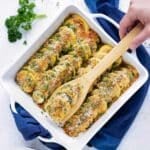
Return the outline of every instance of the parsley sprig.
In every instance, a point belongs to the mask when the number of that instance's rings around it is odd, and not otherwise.
[[[22,38],[22,31],[25,30],[23,31],[27,31],[31,29],[32,29],[32,22],[37,19],[40,19],[46,17],[46,15],[42,14],[36,14],[34,11],[34,9],[36,6],[34,2],[30,2],[29,0],[19,0],[19,4],[20,6],[17,11],[17,15],[13,16],[10,16],[10,17],[6,19],[5,24],[8,30],[8,40],[11,42],[15,42],[20,39]]]

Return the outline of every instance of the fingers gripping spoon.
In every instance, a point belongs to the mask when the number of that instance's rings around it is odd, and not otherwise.
[[[118,45],[111,50],[93,69],[89,72],[81,77],[66,83],[59,87],[52,95],[48,101],[47,105],[45,107],[51,117],[58,125],[62,125],[79,109],[81,105],[84,101],[87,95],[95,80],[107,70],[119,57],[123,55],[126,50],[128,50],[129,47],[133,39],[141,32],[142,28],[143,28],[141,24],[139,24],[131,30],[118,44]]]

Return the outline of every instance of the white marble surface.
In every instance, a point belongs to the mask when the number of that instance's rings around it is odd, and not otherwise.
[[[3,88],[0,85],[0,111],[1,109],[0,118],[0,149],[5,150],[28,150],[32,148],[38,150],[45,150],[47,149],[36,140],[28,142],[24,141],[20,134],[17,130],[9,108],[9,97]],[[149,143],[150,135],[150,116],[149,118],[150,110],[150,89],[149,92],[142,107],[130,129],[129,130],[122,141],[118,149],[119,150],[150,150],[150,141]],[[20,41],[14,44],[10,44],[7,39],[6,29],[4,25],[4,21],[7,16],[14,14],[17,7],[17,0],[0,0],[0,74],[5,67],[19,56],[23,52],[26,50],[26,46],[22,45],[23,41]],[[37,11],[44,12],[49,16],[45,19],[35,23],[32,31],[27,34],[26,35],[25,39],[27,39],[29,45],[41,34],[43,29],[47,27],[52,20],[54,15],[61,9],[62,5],[64,5],[64,1],[71,2],[68,0],[60,0],[59,10],[56,6],[56,0],[42,0],[38,0],[38,7]],[[120,4],[120,8],[125,11],[127,10],[128,6],[129,0],[124,1],[122,0]],[[71,0],[79,4],[79,7],[85,8],[80,5],[82,5],[81,0]]]

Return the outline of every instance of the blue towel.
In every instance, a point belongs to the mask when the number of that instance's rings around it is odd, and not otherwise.
[[[90,146],[92,146],[100,150],[115,150],[121,141],[121,140],[129,128],[140,108],[143,102],[149,86],[150,81],[150,77],[148,80],[142,88],[124,105],[108,123],[100,130],[88,144]],[[12,112],[18,129],[22,134],[25,139],[25,140],[29,140],[33,139],[39,135],[45,137],[51,137],[50,133],[46,130],[27,112],[20,105],[16,104],[16,108],[18,112],[18,114]],[[118,5],[118,0],[107,0],[107,4],[105,0],[84,0],[91,11],[92,12],[98,13],[99,12],[104,14],[112,18],[116,21],[119,22],[120,20],[124,14],[120,11],[117,9]],[[150,57],[143,46],[140,46],[137,50],[137,55],[140,61],[147,69],[150,75]],[[111,35],[114,40],[119,41],[118,30],[113,26],[104,20],[102,19],[98,19],[98,21],[105,30]],[[49,147],[55,150],[60,150],[65,149],[59,145],[55,143],[43,143],[45,144]]]

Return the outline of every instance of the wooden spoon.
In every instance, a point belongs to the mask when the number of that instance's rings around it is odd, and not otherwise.
[[[95,67],[89,72],[81,77],[64,84],[57,89],[56,90],[51,97],[50,100],[51,102],[51,99],[54,103],[59,93],[63,94],[65,90],[65,94],[67,94],[65,89],[69,86],[71,88],[68,91],[68,94],[70,94],[69,92],[74,92],[72,93],[76,95],[74,97],[70,97],[73,99],[73,105],[63,118],[59,119],[52,116],[51,116],[54,121],[58,124],[62,125],[79,109],[81,105],[84,101],[87,95],[95,80],[107,70],[119,57],[123,55],[126,50],[128,50],[129,47],[133,39],[141,32],[142,28],[143,28],[141,24],[139,24],[131,30],[118,44],[118,45],[111,50]],[[49,107],[53,107],[52,105]],[[64,101],[64,96],[63,99]],[[60,108],[55,108],[58,109]],[[67,99],[66,100],[67,102]]]

